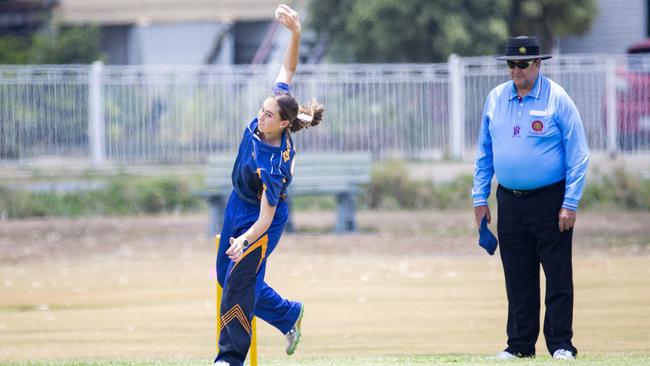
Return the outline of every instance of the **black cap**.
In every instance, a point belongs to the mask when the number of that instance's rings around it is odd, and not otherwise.
[[[540,48],[536,36],[518,36],[516,37],[510,37],[507,43],[505,51],[505,55],[496,57],[497,60],[515,60],[546,59],[550,59],[552,55],[544,55],[540,54]]]

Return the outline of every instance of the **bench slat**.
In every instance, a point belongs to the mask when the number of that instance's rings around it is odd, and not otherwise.
[[[330,154],[298,154],[296,156],[295,175],[289,188],[289,197],[302,196],[336,195],[338,208],[336,232],[355,231],[354,206],[354,197],[360,186],[371,182],[372,156],[368,153]],[[211,211],[211,235],[216,232],[218,224],[223,217],[222,209],[228,194],[232,191],[231,174],[236,157],[232,155],[216,155],[208,158],[205,180],[205,189],[199,194],[204,198],[210,201]]]

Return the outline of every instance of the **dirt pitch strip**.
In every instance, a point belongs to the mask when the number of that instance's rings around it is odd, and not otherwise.
[[[261,360],[276,364],[326,365],[343,356],[342,364],[431,364],[447,360],[457,365],[492,364],[483,355],[493,354],[504,347],[506,302],[499,256],[490,257],[477,247],[471,212],[361,212],[359,216],[360,232],[352,235],[333,235],[328,232],[334,221],[333,213],[297,213],[298,234],[286,235],[269,260],[267,281],[286,297],[305,301],[304,337],[295,357],[284,356],[284,338],[263,322],[258,323]],[[31,361],[88,361],[172,359],[203,360],[208,365],[215,352],[214,242],[205,236],[206,215],[128,218],[58,219],[0,222],[0,363]],[[579,213],[574,247],[575,296],[575,345],[591,364],[646,364],[650,353],[650,213]],[[625,356],[606,357],[623,353],[638,354],[627,363]],[[542,339],[537,346],[538,355],[547,355]],[[441,356],[451,354],[469,354],[478,356]]]

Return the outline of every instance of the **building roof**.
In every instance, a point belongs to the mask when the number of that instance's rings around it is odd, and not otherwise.
[[[60,5],[56,12],[56,18],[64,23],[73,24],[97,24],[101,25],[145,23],[168,23],[214,21],[241,21],[264,20],[273,18],[273,10],[280,4],[287,1],[277,0],[60,0]]]

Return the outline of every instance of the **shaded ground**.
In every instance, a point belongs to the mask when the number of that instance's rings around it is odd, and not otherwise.
[[[94,256],[105,256],[127,259],[156,259],[168,250],[183,252],[203,251],[211,249],[211,239],[207,238],[207,215],[200,214],[177,216],[150,216],[119,218],[61,219],[36,219],[17,221],[0,221],[0,263],[8,263],[80,259],[87,259]],[[366,211],[358,214],[359,233],[341,236],[331,234],[335,218],[334,212],[298,212],[296,219],[298,233],[284,236],[281,246],[283,253],[304,252],[308,249],[312,253],[346,254],[365,253],[377,255],[407,255],[414,250],[419,255],[484,255],[475,244],[475,226],[472,213],[467,211],[396,211],[388,212]],[[650,254],[650,213],[614,211],[610,212],[579,212],[574,244],[577,253],[584,252],[588,255],[599,255],[600,251],[606,250],[608,255],[615,253],[630,255]],[[492,231],[496,230],[493,222]]]
[[[208,222],[204,215],[68,220],[1,221],[0,230],[0,361],[88,359],[205,358],[208,363],[214,353],[214,242],[204,235]],[[461,353],[490,354],[504,347],[505,299],[499,256],[489,257],[476,246],[471,212],[362,212],[359,216],[360,234],[338,236],[327,233],[334,220],[333,213],[299,213],[296,218],[300,233],[287,236],[269,260],[267,281],[285,296],[305,301],[304,339],[295,358]],[[575,242],[575,273],[576,293],[575,342],[582,353],[650,352],[650,213],[580,213]],[[263,323],[259,328],[261,358],[283,358],[283,336]],[[538,344],[538,354],[545,354],[542,341]]]

